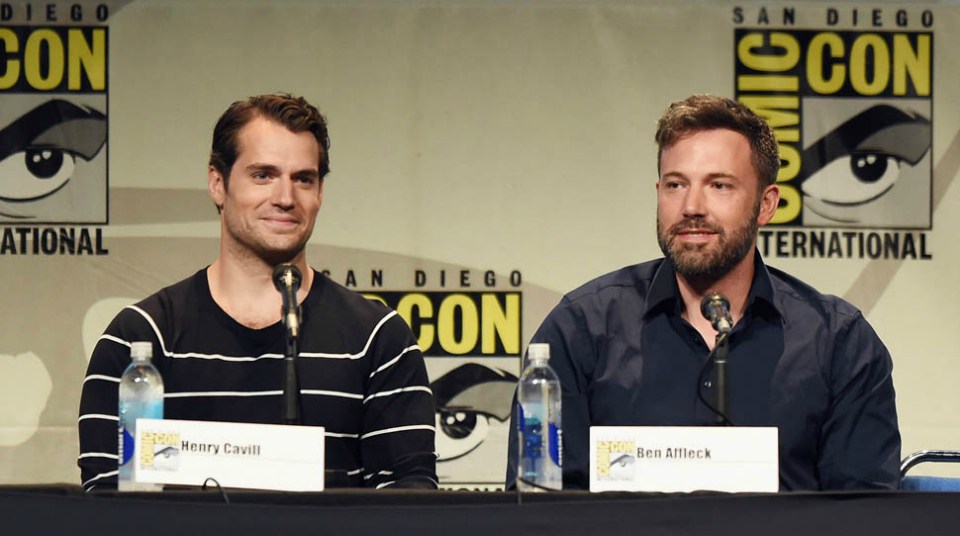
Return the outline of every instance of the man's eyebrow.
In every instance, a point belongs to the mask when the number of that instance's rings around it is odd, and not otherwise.
[[[94,109],[86,107],[82,108],[68,101],[60,99],[53,99],[38,106],[21,116],[0,131],[0,161],[12,154],[22,151],[27,148],[39,137],[52,128],[67,122],[82,120],[93,120],[105,122],[107,116]],[[88,148],[63,147],[63,149],[77,152],[88,159],[95,155],[103,144],[105,138],[94,147]]]
[[[263,163],[258,163],[256,162],[249,165],[245,168],[247,172],[262,171],[267,172],[273,174],[279,173],[279,168],[275,165]]]

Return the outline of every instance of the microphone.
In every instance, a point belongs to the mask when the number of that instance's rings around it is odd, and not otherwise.
[[[716,293],[705,295],[701,302],[701,312],[704,317],[710,321],[714,329],[720,334],[725,334],[730,332],[733,323],[730,311],[729,301],[722,294]]]
[[[282,312],[283,321],[292,337],[298,337],[299,331],[299,309],[296,295],[300,287],[302,276],[300,270],[292,264],[284,263],[275,267],[273,274],[273,281],[276,288],[281,294],[283,299]]]

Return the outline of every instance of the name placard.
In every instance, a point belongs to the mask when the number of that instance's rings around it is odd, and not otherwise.
[[[137,482],[200,486],[209,478],[214,478],[223,487],[289,491],[322,491],[324,487],[324,431],[323,427],[270,425],[263,424],[147,419],[137,419],[137,435],[135,439],[134,459]]]
[[[776,427],[616,427],[596,426],[590,428],[590,488],[591,492],[610,491],[634,491],[687,492],[699,490],[709,490],[733,492],[777,492],[779,487],[778,462],[778,435]]]

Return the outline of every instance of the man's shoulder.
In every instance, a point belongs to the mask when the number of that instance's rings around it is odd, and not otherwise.
[[[322,285],[322,294],[320,298],[319,307],[333,311],[340,318],[347,322],[363,325],[370,325],[378,323],[386,316],[392,313],[391,309],[378,300],[369,298],[358,292],[348,288],[334,281],[319,271],[314,271],[316,280]]]
[[[205,283],[206,271],[206,267],[178,282],[162,288],[133,305],[151,314],[172,310],[171,309],[185,307],[196,308],[193,304],[197,299],[199,283]]]
[[[565,295],[565,301],[572,303],[576,303],[588,300],[610,301],[619,299],[625,294],[644,298],[651,283],[663,260],[663,258],[627,266],[598,277],[583,284]]]
[[[849,319],[862,316],[860,310],[855,306],[841,297],[821,292],[811,285],[800,279],[779,269],[767,265],[774,291],[774,299],[778,308],[789,317],[790,312],[799,309],[810,309],[825,318]]]

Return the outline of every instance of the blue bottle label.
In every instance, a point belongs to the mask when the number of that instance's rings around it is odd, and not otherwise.
[[[558,466],[562,466],[562,455],[561,440],[562,438],[560,429],[556,424],[551,422],[549,425],[549,454],[552,461]]]

